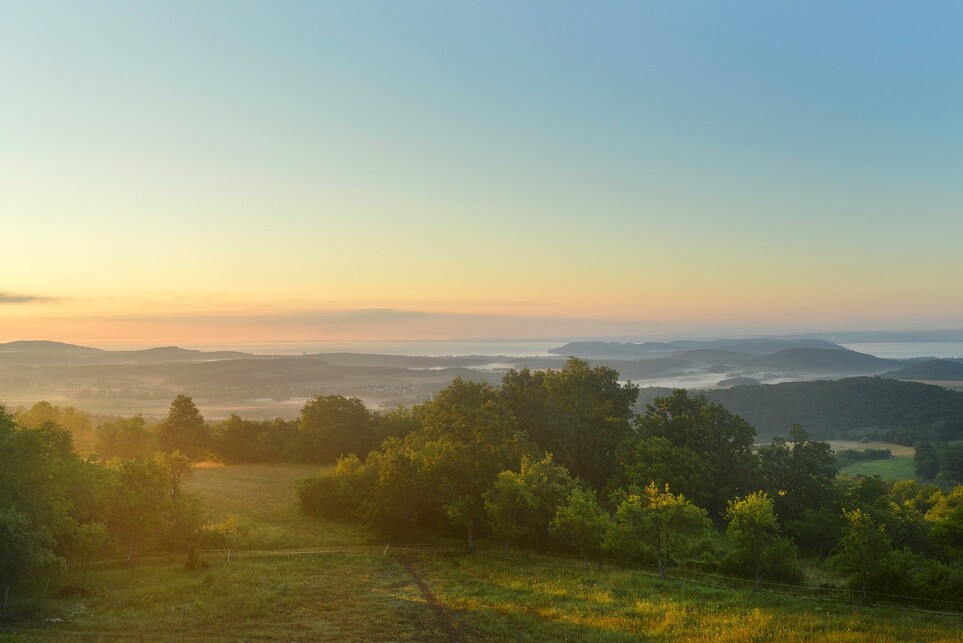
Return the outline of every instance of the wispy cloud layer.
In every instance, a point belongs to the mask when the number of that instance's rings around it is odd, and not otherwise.
[[[13,304],[36,303],[41,303],[58,301],[54,298],[36,295],[30,295],[16,294],[0,290],[0,304]]]

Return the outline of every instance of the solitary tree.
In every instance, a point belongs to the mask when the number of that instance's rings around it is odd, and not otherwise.
[[[158,444],[162,450],[169,453],[178,450],[193,460],[199,458],[210,443],[210,432],[192,399],[185,395],[179,395],[171,402],[168,415],[158,428],[157,437]]]

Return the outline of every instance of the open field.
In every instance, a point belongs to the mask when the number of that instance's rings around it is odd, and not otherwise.
[[[842,472],[852,476],[864,475],[866,476],[877,475],[886,480],[905,480],[914,479],[916,475],[914,457],[916,448],[886,442],[870,441],[866,442],[851,440],[833,440],[829,442],[834,452],[850,449],[858,451],[864,451],[868,449],[888,449],[894,454],[892,458],[854,463],[843,468]]]
[[[353,525],[309,519],[299,513],[295,484],[297,479],[317,474],[321,469],[316,465],[294,464],[249,464],[230,466],[204,466],[195,468],[193,478],[186,483],[185,490],[198,493],[212,523],[233,519],[236,525],[228,537],[229,546],[237,548],[258,549],[298,548],[365,543],[370,541],[371,533]]]
[[[854,463],[842,469],[843,472],[852,476],[863,475],[868,476],[877,475],[886,480],[913,480],[916,476],[916,470],[913,456],[900,456],[887,459],[861,462]]]
[[[189,487],[199,493],[215,520],[234,515],[247,532],[233,536],[231,561],[223,551],[204,553],[205,569],[185,570],[182,556],[143,557],[130,568],[114,561],[93,566],[88,577],[89,597],[37,601],[11,635],[16,640],[414,640],[425,641],[580,640],[595,641],[648,640],[799,640],[860,641],[958,640],[963,627],[963,615],[944,615],[899,609],[866,607],[835,601],[793,599],[769,594],[716,588],[679,580],[662,581],[630,570],[586,568],[566,560],[521,556],[506,560],[492,553],[466,554],[453,542],[454,553],[384,552],[383,545],[366,530],[297,515],[292,481],[317,469],[300,465],[249,465],[198,469]],[[75,567],[66,582],[77,582]],[[312,547],[311,553],[293,549]]]

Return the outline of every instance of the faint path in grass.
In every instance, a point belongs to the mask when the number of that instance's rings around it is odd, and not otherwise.
[[[460,642],[464,640],[452,621],[447,609],[440,603],[435,595],[418,572],[416,568],[416,560],[410,557],[398,557],[397,559],[404,567],[412,579],[419,588],[425,600],[435,613],[437,617],[439,625],[447,640],[454,642]]]

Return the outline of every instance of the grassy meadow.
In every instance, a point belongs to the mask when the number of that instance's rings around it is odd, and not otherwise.
[[[828,442],[833,450],[837,452],[848,449],[863,451],[869,449],[888,449],[894,454],[892,458],[854,463],[842,468],[842,472],[852,476],[866,476],[877,475],[886,480],[893,481],[914,479],[916,475],[914,456],[916,451],[914,447],[876,441],[833,440]]]
[[[895,481],[900,480],[913,480],[916,476],[915,462],[913,456],[899,456],[887,459],[854,463],[843,468],[842,471],[852,476],[863,475],[867,476],[878,475],[885,480]]]
[[[230,562],[225,551],[204,553],[205,568],[188,571],[181,556],[142,557],[130,567],[112,560],[93,565],[88,575],[88,598],[45,598],[20,607],[26,618],[14,626],[0,627],[0,640],[233,640],[338,641],[406,640],[429,641],[580,640],[589,641],[654,640],[804,640],[855,641],[960,640],[963,617],[819,600],[792,599],[771,594],[722,589],[680,580],[665,581],[617,567],[589,568],[564,560],[520,555],[504,560],[497,554],[384,552],[384,543],[362,528],[299,516],[292,481],[318,469],[296,465],[248,465],[199,468],[188,487],[200,495],[214,521],[235,520]],[[79,571],[73,566],[64,582],[77,582]]]

